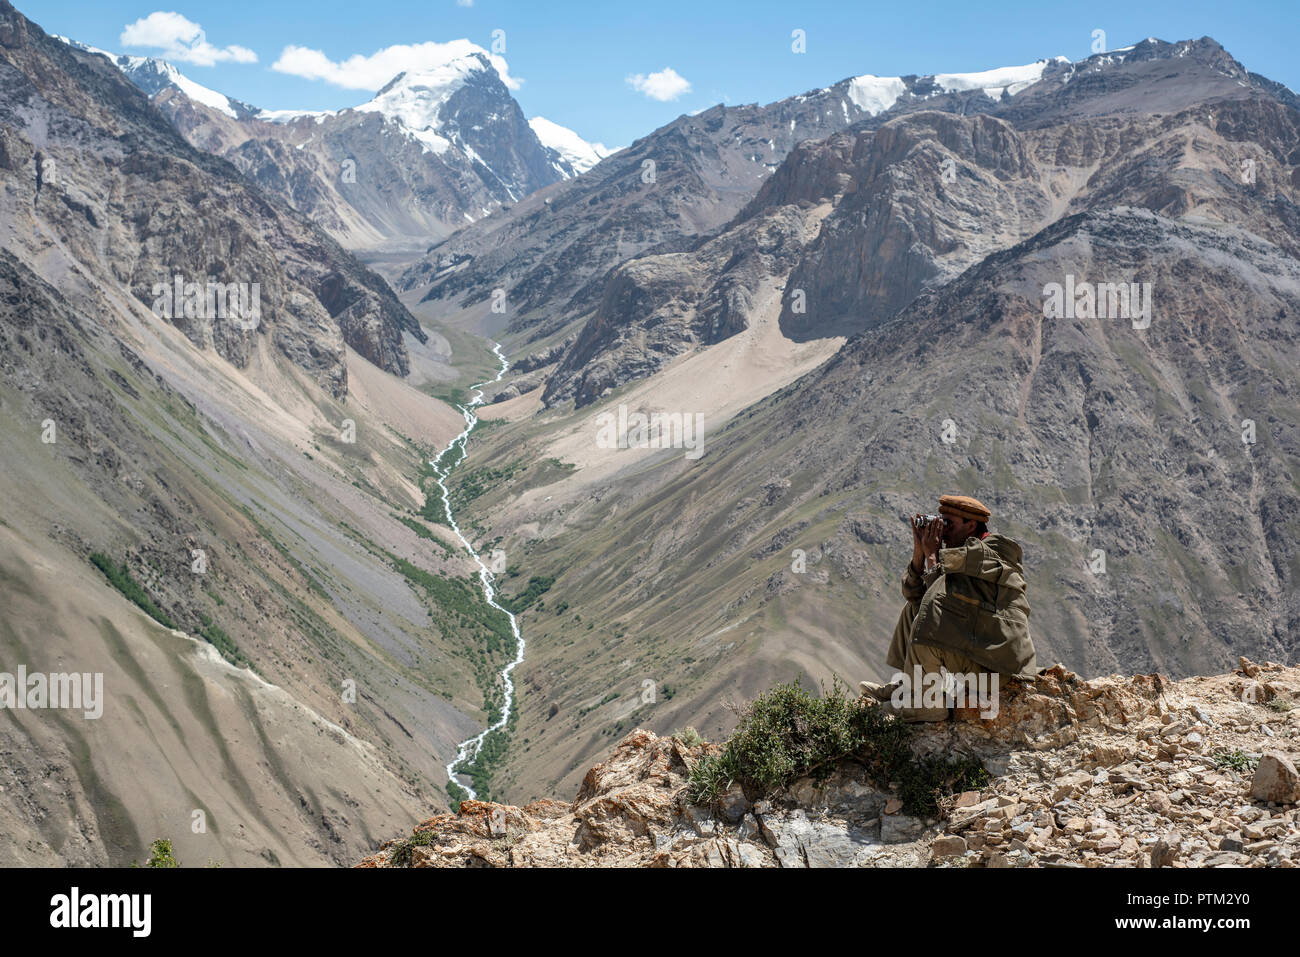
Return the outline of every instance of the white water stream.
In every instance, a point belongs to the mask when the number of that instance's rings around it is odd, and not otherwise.
[[[508,369],[508,363],[501,351],[500,345],[493,342],[493,351],[501,363],[501,368],[494,379],[485,381],[474,386],[474,393],[467,405],[460,407],[467,426],[432,463],[437,483],[441,490],[445,513],[448,523],[477,565],[485,599],[489,605],[507,615],[516,645],[516,656],[501,672],[504,689],[504,703],[499,720],[459,745],[457,757],[446,766],[449,780],[456,781],[467,792],[470,799],[475,799],[477,795],[471,786],[457,781],[455,769],[473,758],[489,733],[505,726],[509,719],[514,698],[513,671],[524,659],[525,644],[515,616],[495,600],[494,577],[488,566],[462,532],[452,513],[446,480],[453,469],[463,463],[466,457],[465,444],[478,422],[473,410],[484,401],[483,387],[500,381]],[[453,462],[451,455],[454,448],[460,450]]]

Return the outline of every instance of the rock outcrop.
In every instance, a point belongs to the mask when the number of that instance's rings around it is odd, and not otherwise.
[[[691,769],[719,745],[695,745],[637,729],[617,744],[608,759],[589,770],[573,803],[545,800],[519,807],[472,801],[420,824],[410,839],[387,842],[359,867],[533,866],[782,867],[873,866],[1072,867],[1294,867],[1300,865],[1300,803],[1293,757],[1300,749],[1300,668],[1244,660],[1237,673],[1172,682],[1156,674],[1083,680],[1057,665],[1032,682],[1003,688],[997,716],[987,721],[962,708],[947,722],[920,726],[912,746],[917,755],[941,754],[977,757],[992,776],[986,788],[944,798],[936,818],[915,818],[902,813],[903,801],[868,781],[861,766],[847,760],[822,779],[802,778],[773,795],[746,795],[735,785],[712,807],[693,806],[686,795]]]

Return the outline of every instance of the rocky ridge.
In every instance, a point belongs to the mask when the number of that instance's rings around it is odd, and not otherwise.
[[[452,314],[484,308],[496,288],[506,290],[508,329],[533,343],[588,315],[601,304],[610,271],[639,255],[686,251],[734,218],[799,142],[824,138],[852,126],[873,127],[905,112],[930,108],[961,115],[993,109],[996,103],[1012,100],[1029,81],[1060,75],[1065,63],[1042,61],[986,74],[893,77],[856,76],[768,104],[716,105],[697,114],[682,116],[622,149],[582,176],[542,190],[515,205],[486,216],[429,249],[398,281],[399,290],[419,293],[430,308]]]
[[[992,777],[986,788],[944,798],[937,818],[906,816],[898,796],[867,781],[862,767],[846,760],[821,781],[805,777],[770,796],[747,795],[734,785],[713,808],[691,805],[686,786],[695,763],[720,748],[634,730],[618,743],[607,759],[589,770],[573,803],[545,799],[520,807],[474,801],[420,823],[410,839],[388,841],[358,867],[563,866],[743,867],[909,866],[1040,867],[1295,867],[1300,864],[1300,705],[1300,668],[1243,659],[1234,673],[1172,682],[1156,674],[1083,680],[1058,665],[1031,682],[1004,687],[997,717],[984,721],[972,710],[958,709],[948,722],[920,726],[912,747],[918,756],[938,753],[978,757]]]
[[[1209,217],[1244,226],[1277,243],[1279,217],[1260,208],[1296,177],[1294,95],[1250,74],[1211,39],[1175,44],[1147,41],[1124,53],[1097,56],[1067,69],[1058,64],[1013,97],[967,102],[905,100],[826,139],[798,144],[733,220],[687,247],[647,250],[607,273],[601,297],[545,388],[547,405],[571,399],[583,407],[619,385],[650,375],[679,354],[736,335],[762,315],[760,283],[771,280],[783,290],[779,308],[781,330],[796,341],[853,335],[889,320],[924,292],[941,288],[968,268],[1079,212],[1131,205],[1175,217]],[[827,205],[802,231],[776,241],[754,233],[755,222]],[[1219,166],[1229,172],[1221,177],[1204,176],[1203,169]]]

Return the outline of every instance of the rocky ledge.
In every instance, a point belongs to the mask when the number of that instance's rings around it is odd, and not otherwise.
[[[945,797],[934,819],[902,814],[902,799],[870,782],[862,766],[846,760],[820,781],[805,777],[761,799],[734,786],[713,807],[693,806],[687,797],[690,771],[700,759],[721,749],[636,730],[620,741],[609,758],[589,771],[574,802],[543,800],[519,807],[473,801],[419,824],[409,839],[388,841],[359,867],[699,866],[1294,867],[1300,864],[1300,668],[1244,660],[1235,673],[1170,682],[1157,674],[1084,680],[1058,666],[1029,683],[1004,687],[998,717],[983,721],[972,711],[956,711],[951,721],[919,727],[912,748],[917,753],[976,756],[991,775],[987,788]]]

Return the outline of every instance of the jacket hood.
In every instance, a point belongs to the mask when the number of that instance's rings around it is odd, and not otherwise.
[[[1015,567],[1016,571],[1022,571],[1022,548],[1018,543],[1011,539],[998,534],[990,534],[983,539],[984,544],[989,548],[1004,562]]]

